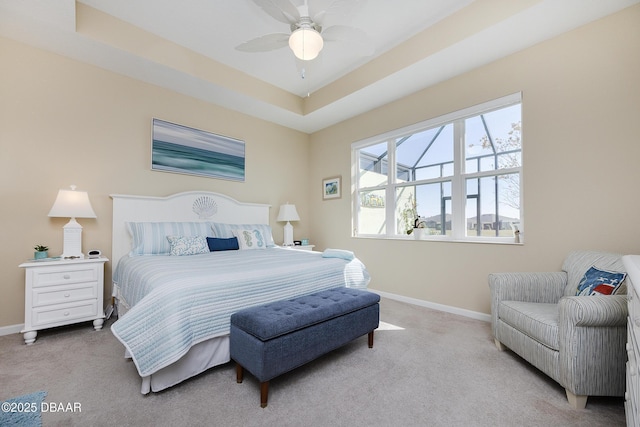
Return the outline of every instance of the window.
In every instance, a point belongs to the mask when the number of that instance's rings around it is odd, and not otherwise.
[[[506,242],[514,242],[514,235],[522,229],[521,192],[522,160],[521,110],[521,94],[516,94],[352,144],[355,191],[353,220],[355,235],[359,237],[406,238],[416,223],[425,230],[428,239]]]

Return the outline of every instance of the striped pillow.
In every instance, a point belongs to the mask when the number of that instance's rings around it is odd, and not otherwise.
[[[195,236],[212,237],[211,222],[128,222],[126,223],[132,238],[132,248],[128,256],[157,255],[167,255],[172,251],[167,236]]]
[[[214,222],[212,225],[212,230],[215,238],[230,238],[235,237],[233,231],[237,230],[254,229],[259,231],[264,238],[266,243],[266,247],[274,247],[275,245],[272,235],[272,228],[267,224],[236,224],[218,223]]]

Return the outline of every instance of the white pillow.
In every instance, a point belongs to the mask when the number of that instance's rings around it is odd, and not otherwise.
[[[240,250],[266,249],[267,245],[265,239],[261,231],[257,229],[247,228],[245,229],[236,229],[232,230],[233,235],[237,238]]]
[[[209,248],[205,236],[167,236],[167,239],[170,245],[170,255],[175,256],[196,255],[194,254],[209,253]]]

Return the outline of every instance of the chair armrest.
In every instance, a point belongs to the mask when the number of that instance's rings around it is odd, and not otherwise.
[[[625,365],[627,357],[625,346],[627,339],[627,295],[611,295],[609,296],[572,296],[561,298],[558,304],[559,373],[561,385],[575,395],[622,396],[625,391]]]
[[[567,272],[532,272],[528,273],[516,272],[509,273],[493,273],[489,274],[489,285],[492,297],[492,302],[506,301],[504,300],[544,303],[557,303],[559,299],[563,296],[564,289],[567,283]]]
[[[627,295],[596,295],[594,296],[571,296],[561,298],[558,304],[559,320],[559,329],[569,325],[583,327],[595,327],[626,326],[627,322],[628,308]]]

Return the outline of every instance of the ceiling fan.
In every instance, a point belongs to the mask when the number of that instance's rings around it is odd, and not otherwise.
[[[323,48],[325,42],[349,42],[356,43],[360,48],[358,53],[364,56],[372,55],[373,51],[367,34],[363,31],[354,27],[339,25],[334,25],[323,29],[322,25],[325,17],[332,14],[346,14],[363,0],[313,0],[310,5],[308,0],[304,0],[303,4],[297,6],[290,0],[252,0],[264,11],[276,20],[290,25],[291,33],[272,33],[248,41],[236,46],[237,50],[245,52],[264,52],[278,49],[288,45],[299,60],[308,61],[315,59]]]

